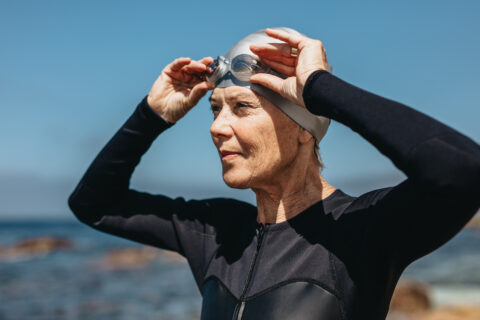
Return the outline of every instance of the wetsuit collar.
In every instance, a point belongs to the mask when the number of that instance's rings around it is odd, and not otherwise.
[[[302,224],[309,220],[311,215],[319,215],[321,212],[325,216],[332,214],[333,219],[336,220],[340,217],[344,210],[350,205],[354,198],[346,194],[340,189],[337,189],[327,197],[315,203],[303,211],[292,218],[279,223],[267,223],[264,225],[265,231],[270,230],[270,231],[279,230]],[[263,224],[257,222],[256,217],[253,221],[254,227],[258,227]]]

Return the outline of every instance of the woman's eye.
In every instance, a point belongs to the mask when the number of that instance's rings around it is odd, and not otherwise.
[[[220,111],[220,107],[218,106],[211,106],[211,109],[213,113],[218,113]]]
[[[239,101],[236,105],[236,106],[241,108],[244,107],[249,107],[250,105],[246,103],[240,102]]]

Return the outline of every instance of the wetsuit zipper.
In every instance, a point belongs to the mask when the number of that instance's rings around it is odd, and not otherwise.
[[[243,314],[243,310],[245,305],[244,297],[246,293],[252,277],[254,268],[258,254],[261,244],[263,237],[265,227],[261,224],[259,224],[257,228],[258,236],[257,244],[253,259],[252,260],[249,270],[246,282],[244,288],[240,297],[240,301],[237,304],[233,315],[232,320],[241,320]]]

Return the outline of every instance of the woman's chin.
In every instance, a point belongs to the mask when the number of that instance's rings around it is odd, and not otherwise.
[[[231,170],[228,171],[223,173],[223,179],[224,181],[229,187],[239,189],[245,189],[250,188],[249,184],[250,180],[250,178],[245,175],[233,172],[230,172]]]

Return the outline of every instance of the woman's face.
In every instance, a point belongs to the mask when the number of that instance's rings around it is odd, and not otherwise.
[[[222,88],[215,88],[210,98],[211,107],[214,117],[210,130],[213,141],[219,152],[222,164],[223,178],[227,185],[234,188],[255,188],[273,184],[281,174],[294,160],[297,154],[299,146],[299,139],[302,129],[290,119],[280,110],[266,99],[256,93],[249,88],[237,86]]]

